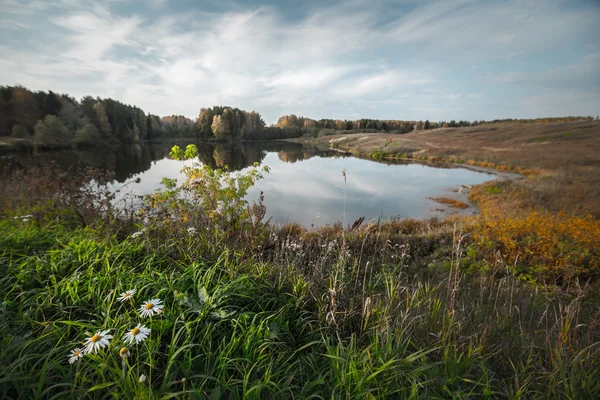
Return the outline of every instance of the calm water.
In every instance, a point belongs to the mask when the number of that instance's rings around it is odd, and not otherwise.
[[[228,166],[235,171],[248,169],[255,161],[271,167],[271,172],[248,192],[248,200],[257,199],[260,191],[264,192],[267,215],[275,223],[297,222],[307,226],[331,224],[343,218],[345,196],[346,220],[349,224],[363,215],[368,220],[381,218],[406,217],[424,218],[457,211],[432,201],[427,197],[448,196],[467,202],[467,194],[453,192],[462,185],[479,184],[495,178],[493,174],[479,172],[463,168],[412,163],[383,163],[351,157],[345,154],[329,150],[323,150],[292,143],[277,142],[237,145],[199,145],[199,161],[214,167]],[[32,155],[12,154],[0,157],[0,175],[27,165],[46,165],[54,161],[62,168],[77,168],[82,165],[105,169],[113,172],[115,179],[111,186],[116,189],[139,176],[141,183],[127,186],[127,190],[139,194],[149,194],[159,187],[162,177],[178,177],[183,163],[167,158],[171,145],[138,145],[116,149],[50,152]],[[345,185],[341,170],[346,169],[347,179]],[[462,212],[473,213],[476,209],[472,207]]]

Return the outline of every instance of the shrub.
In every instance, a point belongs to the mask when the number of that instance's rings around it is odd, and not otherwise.
[[[48,115],[42,120],[38,121],[35,127],[35,135],[34,139],[36,146],[43,148],[56,148],[70,145],[71,135],[68,130],[60,119],[53,115]]]
[[[546,212],[530,211],[514,216],[497,215],[487,212],[483,213],[481,223],[475,232],[475,240],[492,258],[498,253],[506,263],[517,268],[518,272],[532,275],[547,282],[564,283],[574,278],[598,280],[600,276],[600,222],[589,216],[572,216],[563,212],[556,214]]]

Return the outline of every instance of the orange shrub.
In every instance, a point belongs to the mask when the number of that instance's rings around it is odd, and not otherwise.
[[[600,221],[594,219],[590,216],[574,216],[563,213],[554,214],[546,212],[531,211],[515,216],[506,216],[483,212],[480,225],[474,231],[474,238],[480,249],[494,252],[488,255],[499,253],[508,265],[515,266],[519,272],[532,275],[545,281],[564,282],[575,277],[585,280],[600,280]]]

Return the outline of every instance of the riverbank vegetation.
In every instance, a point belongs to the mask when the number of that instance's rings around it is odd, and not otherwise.
[[[600,276],[597,218],[542,214],[534,220],[498,219],[491,216],[442,220],[399,220],[383,223],[337,225],[309,231],[295,224],[276,228],[267,223],[263,203],[247,204],[242,199],[244,192],[267,171],[259,167],[234,175],[205,166],[187,166],[183,183],[165,179],[165,189],[147,197],[117,201],[104,185],[111,177],[90,169],[78,176],[57,173],[50,168],[31,170],[0,182],[2,194],[0,232],[0,294],[3,319],[0,323],[0,394],[4,398],[84,397],[89,398],[349,398],[364,399],[397,398],[512,399],[538,398],[591,399],[600,397],[600,323],[598,283]],[[488,205],[511,190],[506,182],[482,188]],[[196,158],[196,147],[173,148],[173,158]],[[541,219],[562,229],[546,231]],[[86,343],[91,351],[77,353]]]

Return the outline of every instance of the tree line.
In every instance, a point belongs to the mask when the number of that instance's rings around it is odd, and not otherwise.
[[[32,140],[36,147],[45,148],[75,147],[108,144],[133,143],[164,138],[194,138],[198,140],[232,141],[237,140],[262,140],[292,138],[305,135],[316,136],[331,134],[338,131],[349,132],[377,132],[404,133],[421,130],[473,126],[485,123],[511,122],[520,123],[568,121],[594,118],[590,117],[571,117],[515,120],[511,119],[487,121],[418,121],[366,119],[353,120],[325,119],[317,120],[292,114],[282,116],[275,125],[267,127],[259,113],[226,106],[217,106],[210,108],[202,108],[195,120],[179,115],[161,117],[145,113],[142,109],[108,98],[85,96],[79,101],[69,95],[43,91],[33,92],[21,86],[0,86],[0,135]]]
[[[437,122],[426,120],[425,121],[397,120],[361,119],[357,120],[323,119],[317,120],[292,114],[281,116],[275,126],[281,129],[294,130],[300,135],[319,135],[337,131],[383,132],[394,133],[407,133],[413,131],[425,130],[443,128],[454,128],[476,126],[483,124],[494,123],[534,123],[563,122],[581,120],[593,120],[594,118],[590,116],[586,117],[577,116],[528,119],[497,119],[489,121],[481,120],[469,121],[463,120],[437,121]]]
[[[11,136],[17,138],[30,139],[37,147],[48,148],[123,143],[132,143],[163,138],[195,138],[199,140],[229,141],[239,139],[262,139],[261,134],[266,125],[259,113],[223,106],[201,109],[198,117],[195,121],[184,116],[178,115],[160,117],[152,114],[147,114],[138,107],[125,104],[109,98],[105,99],[86,96],[79,101],[67,95],[41,91],[35,92],[20,86],[0,86],[0,136]]]

